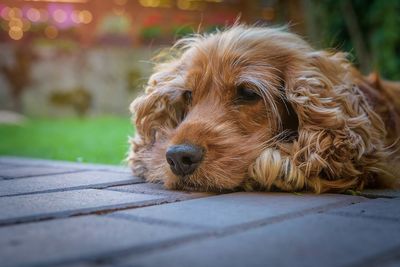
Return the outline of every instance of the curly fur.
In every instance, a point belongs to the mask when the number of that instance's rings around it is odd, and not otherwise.
[[[316,51],[299,37],[280,28],[249,27],[242,25],[237,25],[229,29],[212,34],[198,35],[178,41],[169,54],[174,56],[158,64],[148,83],[145,94],[134,101],[131,106],[137,131],[132,141],[128,159],[135,175],[144,177],[151,182],[163,182],[167,188],[214,191],[235,190],[272,190],[325,192],[393,185],[398,151],[397,139],[400,132],[400,84],[383,81],[375,74],[365,78],[356,70],[341,52]],[[191,143],[204,147],[206,153],[200,167],[191,175],[182,179],[171,172],[165,158],[166,149],[170,146],[184,143]],[[262,101],[246,105],[236,104],[235,99],[238,85],[254,89],[262,97]],[[185,98],[185,91],[192,92],[192,99]]]

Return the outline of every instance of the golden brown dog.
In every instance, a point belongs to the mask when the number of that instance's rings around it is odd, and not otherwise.
[[[304,190],[316,192],[358,190],[366,186],[387,186],[395,181],[395,164],[398,159],[398,146],[396,141],[400,133],[400,85],[379,80],[378,76],[363,77],[340,52],[316,51],[298,36],[280,29],[237,25],[222,32],[191,37],[179,41],[170,52],[171,57],[158,65],[148,83],[145,94],[132,103],[131,110],[135,117],[136,135],[131,141],[132,145],[128,159],[135,175],[141,176],[152,182],[163,182],[167,188],[210,191],[241,190],[270,190],[299,191]]]

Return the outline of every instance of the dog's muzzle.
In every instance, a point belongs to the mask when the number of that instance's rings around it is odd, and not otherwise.
[[[183,144],[179,145],[170,146],[167,150],[166,155],[166,159],[170,167],[172,172],[176,175],[180,176],[184,176],[192,174],[197,168],[200,164],[203,158],[204,151],[201,147],[190,144]]]

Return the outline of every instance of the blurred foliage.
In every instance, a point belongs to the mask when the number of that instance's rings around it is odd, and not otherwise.
[[[143,28],[140,33],[142,38],[146,40],[147,38],[148,40],[151,39],[160,38],[162,34],[162,30],[161,26],[149,26]]]
[[[128,91],[135,92],[139,91],[143,86],[145,82],[146,81],[142,78],[143,76],[142,72],[137,68],[136,68],[129,70],[127,73],[127,80],[128,88],[127,86]]]
[[[87,114],[92,102],[92,96],[88,90],[84,88],[79,87],[71,90],[65,91],[57,90],[51,93],[49,99],[52,104],[59,106],[71,106],[79,116],[83,116]]]
[[[310,15],[313,17],[314,31],[319,31],[314,34],[314,41],[319,45],[325,47],[333,47],[350,52],[354,57],[356,65],[364,62],[369,64],[369,69],[361,68],[365,71],[378,71],[384,78],[391,79],[400,79],[400,1],[396,0],[326,0],[322,1],[316,0],[311,0],[311,6]],[[359,39],[359,46],[363,46],[365,51],[356,51],[360,48],[354,43]],[[358,37],[351,31],[351,27],[358,30]],[[349,18],[354,21],[357,23],[349,23]],[[359,59],[361,53],[365,58]]]
[[[194,30],[194,28],[190,26],[186,25],[180,26],[182,25],[177,25],[172,28],[173,35],[178,38],[180,38],[188,35],[193,34]]]
[[[14,52],[15,58],[15,64],[12,66],[0,66],[0,73],[2,73],[10,85],[6,88],[8,88],[12,97],[14,108],[16,111],[21,112],[22,109],[21,104],[21,96],[25,89],[26,90],[31,83],[31,75],[30,75],[34,59],[34,55],[31,48],[22,46],[17,46]]]

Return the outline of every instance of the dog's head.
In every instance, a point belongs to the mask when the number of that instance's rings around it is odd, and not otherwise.
[[[384,131],[380,121],[373,113],[370,119],[364,115],[372,112],[359,96],[358,89],[352,85],[352,81],[344,82],[350,75],[349,65],[341,53],[333,54],[313,51],[309,45],[296,35],[279,29],[236,26],[225,31],[210,35],[197,36],[179,41],[174,49],[179,51],[176,57],[157,66],[155,73],[150,78],[145,94],[133,102],[131,108],[134,115],[137,131],[130,160],[136,174],[145,176],[150,181],[163,181],[168,188],[215,191],[230,190],[253,185],[255,181],[265,187],[277,186],[282,189],[300,189],[322,175],[328,180],[335,175],[344,175],[348,184],[361,171],[351,163],[342,163],[358,157],[372,149],[365,143],[366,139],[377,138]],[[372,120],[378,126],[368,133]],[[314,182],[315,187],[322,186]]]

